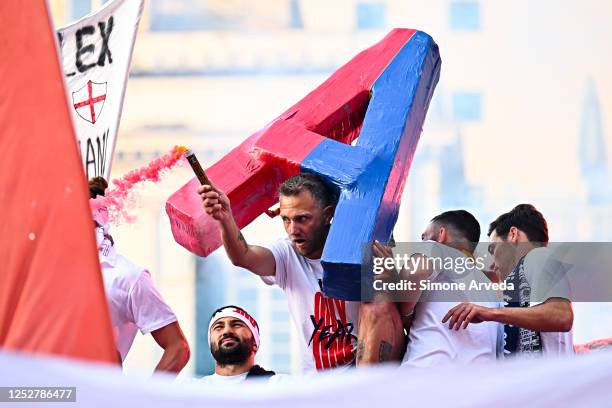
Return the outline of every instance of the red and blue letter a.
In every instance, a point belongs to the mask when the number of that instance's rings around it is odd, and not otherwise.
[[[328,296],[349,300],[360,300],[362,288],[362,264],[370,264],[368,247],[373,239],[387,242],[397,219],[401,195],[430,101],[439,77],[441,62],[437,46],[431,37],[423,32],[405,29],[395,29],[377,44],[360,53],[307,96],[208,169],[207,173],[216,186],[228,194],[237,223],[242,228],[277,202],[279,184],[299,171],[317,173],[339,190],[339,200],[322,258],[324,273],[323,286]],[[175,240],[197,255],[206,256],[221,245],[217,223],[205,214],[197,191],[198,183],[195,178],[169,198],[166,206]]]

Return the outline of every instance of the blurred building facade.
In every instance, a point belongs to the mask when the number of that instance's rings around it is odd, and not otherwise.
[[[116,178],[181,144],[194,148],[201,162],[208,166],[324,81],[332,72],[362,50],[378,41],[393,27],[418,28],[432,35],[439,45],[443,62],[441,79],[433,99],[407,183],[395,235],[397,241],[417,240],[431,216],[448,209],[467,208],[480,220],[484,231],[491,220],[520,202],[533,202],[549,220],[553,240],[612,240],[609,220],[612,208],[607,158],[612,150],[608,123],[612,109],[612,56],[606,49],[605,32],[612,6],[593,0],[570,0],[562,8],[554,1],[430,0],[148,0],[139,30],[112,173]],[[194,352],[185,374],[205,375],[214,365],[207,346],[207,323],[212,311],[224,304],[238,304],[254,313],[262,329],[262,345],[257,361],[280,372],[298,372],[297,342],[282,292],[267,286],[245,271],[232,267],[222,250],[205,259],[197,258],[173,242],[164,208],[166,198],[191,178],[190,169],[177,169],[156,186],[144,186],[139,192],[138,223],[116,227],[115,235],[121,252],[150,269],[158,285],[178,314]],[[104,0],[49,0],[57,26],[66,24],[104,5]],[[139,337],[126,363],[126,370],[152,369],[159,350],[151,339]],[[280,221],[261,217],[244,231],[248,242],[264,244],[284,234]]]

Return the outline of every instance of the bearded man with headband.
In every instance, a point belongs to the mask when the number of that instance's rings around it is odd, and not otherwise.
[[[255,364],[255,356],[259,348],[260,343],[259,326],[253,317],[243,309],[237,306],[229,305],[216,310],[213,314],[209,323],[208,338],[210,350],[216,362],[214,374],[201,378],[200,381],[209,384],[217,384],[221,383],[232,384],[238,383],[255,378],[268,378],[275,375],[275,371],[268,371]]]

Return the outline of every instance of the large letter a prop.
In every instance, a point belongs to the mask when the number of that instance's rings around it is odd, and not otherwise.
[[[340,197],[322,259],[325,272],[323,281],[325,294],[347,300],[359,300],[361,293],[361,264],[369,262],[363,251],[374,240],[387,241],[396,222],[401,195],[431,97],[438,80],[441,62],[437,46],[430,36],[419,31],[396,28],[378,44],[360,53],[311,93],[208,169],[207,173],[215,186],[227,193],[238,225],[244,227],[278,201],[277,187],[285,180],[301,171],[317,173],[338,188]],[[217,223],[204,213],[197,191],[198,183],[194,178],[169,198],[166,207],[176,241],[197,255],[206,256],[221,245]]]

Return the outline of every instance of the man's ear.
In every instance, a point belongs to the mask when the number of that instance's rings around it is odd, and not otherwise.
[[[518,241],[519,235],[519,231],[517,227],[513,226],[512,226],[509,231],[508,233],[507,240],[513,243],[517,243]]]
[[[439,227],[438,235],[438,239],[437,242],[442,243],[447,243],[449,238],[448,231],[445,227],[441,226],[442,227]]]
[[[323,216],[325,223],[325,225],[330,225],[333,218],[334,211],[334,207],[332,206],[328,206],[323,209]]]

